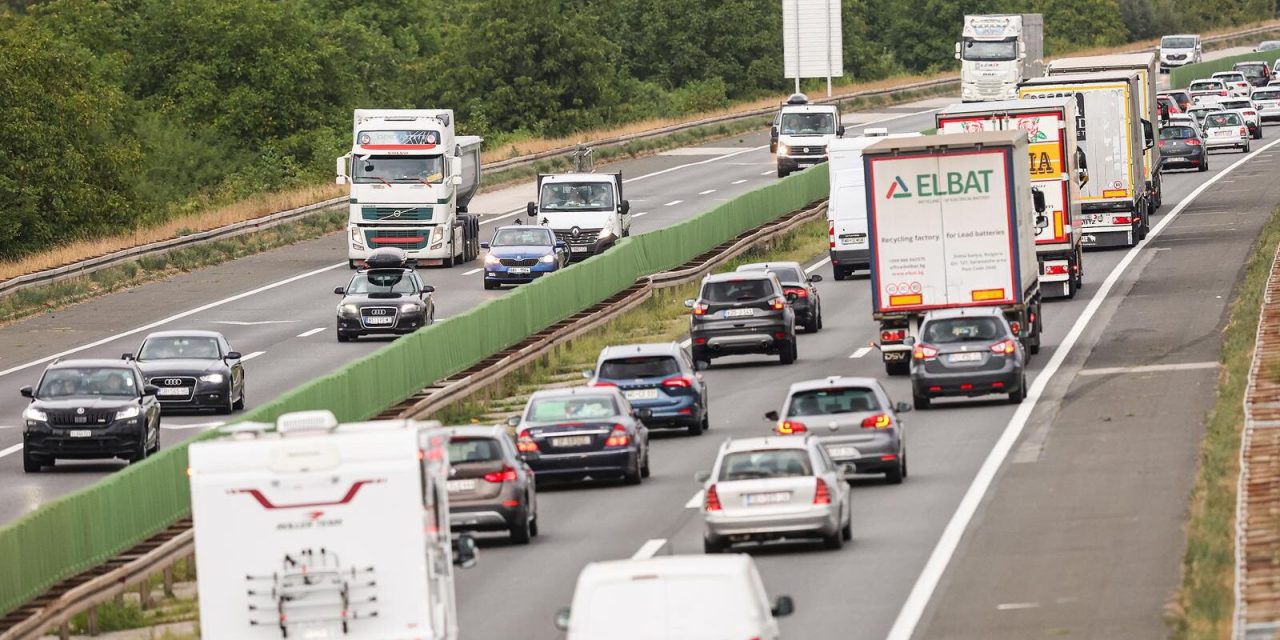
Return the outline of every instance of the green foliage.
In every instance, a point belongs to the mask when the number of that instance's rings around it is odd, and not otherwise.
[[[0,258],[11,258],[84,236],[116,232],[267,191],[329,180],[334,158],[349,146],[349,118],[354,107],[447,107],[455,109],[462,132],[484,135],[488,149],[651,118],[680,117],[790,90],[791,83],[782,77],[781,3],[750,0],[468,0],[352,2],[343,0],[5,0],[0,6],[0,199],[11,223],[0,227]],[[1036,11],[1044,13],[1049,54],[1176,31],[1192,31],[1272,17],[1274,0],[970,0],[842,0],[846,80],[862,80],[953,69],[952,50],[964,13]]]

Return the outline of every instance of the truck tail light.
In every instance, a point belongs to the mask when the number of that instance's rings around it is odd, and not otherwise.
[[[913,351],[913,359],[918,360],[932,360],[936,358],[938,354],[938,350],[930,345],[924,344],[918,344]]]
[[[993,354],[1002,355],[1010,355],[1016,353],[1016,346],[1014,340],[1010,339],[1006,339],[991,346],[990,349]]]
[[[894,329],[892,330],[882,330],[880,335],[881,343],[900,343],[906,338],[906,329]]]
[[[1020,335],[1021,331],[1021,323],[1017,321],[1010,322],[1011,331],[1016,335]]]
[[[1112,221],[1113,224],[1121,225],[1122,224],[1132,224],[1132,217],[1128,216],[1113,216]]]
[[[801,422],[789,420],[784,420],[777,427],[776,432],[780,435],[792,435],[807,432],[807,426]]]
[[[1065,265],[1047,265],[1045,271],[1045,275],[1064,275],[1068,274],[1068,267]]]
[[[892,426],[892,418],[887,414],[878,414],[863,419],[860,426],[865,429],[886,429]]]

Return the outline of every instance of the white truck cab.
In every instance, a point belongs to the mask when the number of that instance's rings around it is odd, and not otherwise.
[[[1197,34],[1180,34],[1178,35],[1169,35],[1162,37],[1159,50],[1159,61],[1160,71],[1166,72],[1173,68],[1179,67],[1189,64],[1194,64],[1202,62],[1202,48],[1201,37]]]
[[[621,173],[595,173],[583,172],[551,175],[541,174],[537,177],[537,201],[527,203],[527,212],[531,223],[541,224],[550,228],[558,241],[563,241],[569,246],[571,259],[580,259],[601,253],[622,238],[629,236],[632,219],[629,202],[623,199],[623,182]]]
[[[961,97],[963,102],[1004,100],[1016,98],[1018,85],[1021,81],[1041,75],[1043,71],[1043,14],[995,14],[991,15],[965,15],[961,41],[955,44],[954,57],[961,62]]]
[[[827,158],[827,147],[831,141],[843,136],[845,129],[841,122],[838,105],[800,104],[788,104],[783,106],[777,118],[777,145],[776,152],[777,174],[780,179],[794,171],[825,162]]]

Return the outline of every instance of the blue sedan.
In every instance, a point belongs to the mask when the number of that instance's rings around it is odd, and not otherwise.
[[[549,228],[538,226],[511,225],[498,228],[491,243],[482,243],[481,247],[488,250],[484,263],[484,289],[495,289],[505,284],[528,283],[545,274],[554,272],[567,265],[569,257],[568,247],[562,242],[557,240]]]

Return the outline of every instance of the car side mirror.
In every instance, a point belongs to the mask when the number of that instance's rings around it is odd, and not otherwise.
[[[904,413],[912,411],[913,408],[911,404],[904,402],[898,402],[895,406],[895,411],[899,413]]]
[[[652,418],[653,416],[652,410],[647,408],[640,408],[638,409],[633,409],[633,416],[641,420],[647,420]]]
[[[422,289],[422,293],[434,293],[436,288],[432,285],[423,285]]]
[[[792,615],[795,610],[794,602],[790,596],[783,595],[778,597],[772,610],[773,617],[784,617]]]
[[[554,624],[557,629],[562,631],[566,631],[569,629],[570,615],[570,608],[564,607],[557,611],[554,618]]]
[[[488,250],[492,247],[491,246],[489,242],[485,241],[480,243],[480,248],[484,250]]]
[[[22,397],[29,398],[34,398],[33,386],[28,385],[20,388],[20,393]]]
[[[345,295],[346,291],[345,287],[338,286],[340,287],[335,287],[334,292],[335,294],[340,295]]]
[[[238,360],[242,358],[242,353],[235,351],[229,351],[224,357],[225,359],[230,360]]]
[[[584,379],[590,379],[594,377],[595,373],[593,370],[584,370],[580,373]]]
[[[913,336],[908,336],[904,338],[903,343],[906,346],[913,346],[916,342],[916,338]]]
[[[478,553],[476,544],[474,539],[469,533],[461,533],[454,543],[455,551],[453,560],[453,564],[463,569],[470,569],[476,565]]]
[[[692,299],[688,299],[684,301],[684,306],[688,308],[693,308],[695,304],[696,301]]]
[[[130,361],[134,360],[134,355],[131,353],[126,353],[122,354],[121,359],[126,361]]]
[[[845,134],[846,129],[845,126],[841,125],[837,128],[837,136],[842,138]]]
[[[533,202],[528,202],[526,206],[526,211],[528,215],[532,217],[536,216],[537,208],[536,204]]]
[[[702,483],[707,482],[710,478],[710,472],[706,471],[699,471],[694,474],[694,478],[695,482]]]
[[[770,410],[764,414],[764,419],[771,421],[775,421],[779,420],[779,412]]]
[[[1144,149],[1151,149],[1154,145],[1154,136],[1152,123],[1144,119],[1140,122],[1142,122],[1144,141]]]
[[[143,394],[146,396],[155,396],[159,390],[157,386],[148,384],[143,386]]]
[[[1035,220],[1035,224],[1036,232],[1038,233],[1047,227],[1049,222],[1047,216],[1041,214],[1036,216]]]
[[[808,277],[809,282],[821,282],[824,278],[819,274],[813,274]]]
[[[511,427],[517,427],[520,423],[521,418],[518,416],[512,416],[507,418],[506,424]]]
[[[567,243],[563,242],[564,241],[557,240],[554,245],[556,249],[563,252],[568,251],[568,247]]]
[[[629,200],[622,200],[620,204],[620,212],[624,215],[628,214],[630,209]]]

